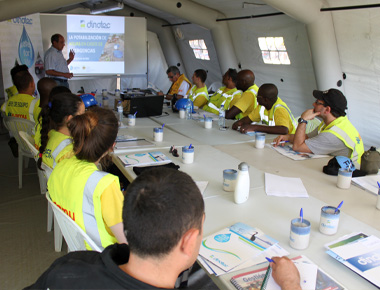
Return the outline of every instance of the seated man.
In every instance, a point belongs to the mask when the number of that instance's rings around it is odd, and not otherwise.
[[[39,106],[39,99],[33,97],[35,90],[35,84],[33,78],[28,71],[19,71],[14,77],[14,83],[19,93],[11,98],[2,106],[2,110],[5,112],[6,116],[10,116],[17,117],[37,122],[38,116],[40,112],[41,108]]]
[[[204,69],[199,69],[194,71],[194,73],[192,77],[193,85],[187,97],[189,99],[193,102],[196,107],[200,108],[204,106],[208,101],[209,99],[207,87],[205,84],[205,82],[207,78],[207,73]]]
[[[5,89],[6,93],[7,93],[8,99],[13,96],[18,94],[18,92],[16,87],[14,84],[14,76],[19,72],[24,71],[28,71],[28,67],[25,65],[20,65],[16,64],[15,67],[12,68],[10,74],[11,72],[11,75],[13,86],[9,87],[10,88]]]
[[[243,70],[238,73],[237,78],[237,84],[236,82],[237,89],[243,91],[242,95],[237,101],[230,109],[225,112],[226,119],[235,119],[239,120],[246,116],[257,107],[257,102],[256,98],[258,90],[258,86],[254,84],[255,78],[254,73],[250,70]]]
[[[314,109],[309,109],[304,112],[298,120],[298,126],[294,135],[291,134],[278,136],[275,140],[277,146],[282,141],[289,141],[293,143],[293,150],[303,152],[318,154],[330,154],[334,156],[345,156],[352,159],[352,161],[360,163],[364,148],[362,140],[358,132],[346,116],[345,110],[347,109],[347,101],[344,95],[338,89],[332,89],[325,91],[314,90],[313,95],[316,99],[313,105]],[[318,128],[308,134],[305,133],[307,123],[317,116],[321,117],[322,121]]]
[[[166,72],[170,81],[172,82],[172,84],[167,94],[165,94],[165,95],[161,92],[158,93],[158,95],[163,95],[165,96],[166,99],[170,100],[174,97],[172,96],[175,95],[176,99],[180,99],[186,96],[191,88],[191,84],[184,74],[180,74],[180,73],[179,69],[175,66],[170,66],[167,70]]]
[[[160,168],[148,170],[139,175],[128,188],[124,201],[123,216],[125,233],[129,244],[115,244],[108,247],[101,253],[89,251],[83,251],[73,252],[56,260],[50,267],[35,283],[25,289],[144,289],[173,288],[180,273],[192,266],[196,259],[201,244],[203,232],[204,212],[204,203],[201,193],[193,180],[185,173],[171,169]],[[282,289],[299,289],[300,281],[297,269],[292,262],[285,258],[274,258],[273,276],[281,286],[288,287]]]
[[[247,116],[233,124],[232,128],[235,130],[240,130],[241,133],[245,133],[251,131],[258,131],[273,134],[294,134],[297,126],[296,120],[287,106],[278,96],[278,88],[273,84],[263,84],[259,89],[257,99],[259,105]],[[251,125],[252,122],[261,122],[267,125],[253,124]]]
[[[236,88],[237,74],[236,70],[230,68],[223,76],[222,82],[224,86],[219,88],[210,98],[209,101],[202,109],[206,111],[211,112],[217,115],[219,114],[220,107],[223,105],[225,110],[229,110],[236,102],[241,96],[241,91]]]

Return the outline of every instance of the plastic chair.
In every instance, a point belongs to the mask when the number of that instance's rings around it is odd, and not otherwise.
[[[66,214],[56,205],[54,203],[50,198],[49,194],[46,192],[46,198],[53,210],[54,214],[54,218],[57,222],[68,246],[68,250],[69,252],[73,251],[77,251],[86,250],[85,242],[95,251],[101,252],[102,251],[88,235]]]
[[[40,184],[41,194],[46,194],[47,190],[47,181],[52,173],[52,169],[49,166],[42,162],[41,166],[43,171],[38,168],[37,169]],[[39,151],[35,148],[34,143],[34,139],[27,133],[21,130],[19,133],[21,137],[27,144],[29,148],[35,157],[37,163]],[[54,226],[54,231],[55,251],[60,253],[62,246],[62,234],[57,223]],[[52,208],[48,203],[47,210],[47,232],[52,231],[54,218]]]
[[[19,186],[20,190],[22,187],[22,180],[23,166],[23,162],[25,162],[25,167],[27,167],[29,160],[28,158],[35,158],[34,154],[30,150],[28,146],[26,141],[23,140],[19,134],[20,130],[26,132],[31,136],[34,130],[35,123],[29,120],[24,119],[15,117],[11,117],[7,116],[8,117],[4,117],[4,124],[8,130],[12,133],[18,144],[18,155],[19,153],[18,162]]]

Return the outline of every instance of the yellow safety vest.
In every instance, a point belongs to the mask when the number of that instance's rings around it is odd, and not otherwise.
[[[246,111],[247,112],[242,112],[236,115],[234,119],[239,120],[246,116],[247,116],[254,110],[255,110],[258,105],[257,98],[258,91],[259,89],[257,85],[255,84],[254,84],[246,90],[243,94],[246,93],[251,93],[253,96],[254,101]]]
[[[39,104],[39,99],[33,97],[33,96],[25,94],[17,94],[9,99],[3,106],[2,109],[5,112],[6,116],[9,116],[21,118],[29,120],[33,122],[36,122],[38,115],[40,111]]]
[[[210,98],[208,104],[203,107],[203,110],[210,112],[211,112],[218,115],[220,107],[223,105],[225,110],[228,110],[231,102],[234,98],[239,96],[242,92],[236,88],[231,89],[223,93],[223,91],[227,88],[225,87],[221,87]]]
[[[348,148],[352,150],[350,158],[353,162],[357,161],[360,165],[361,161],[361,157],[364,152],[364,147],[361,136],[356,129],[348,119],[347,116],[341,116],[336,119],[327,126],[322,121],[318,128],[318,132],[320,133],[324,132],[328,132],[333,134],[341,140]]]
[[[260,116],[262,123],[263,123],[270,126],[276,126],[275,122],[274,117],[276,109],[281,107],[286,109],[287,112],[293,126],[292,128],[288,128],[289,130],[288,134],[294,134],[296,130],[297,126],[297,122],[285,102],[283,102],[278,96],[277,100],[269,111],[266,110],[264,106],[259,105],[260,109]]]
[[[14,86],[12,86],[6,89],[5,90],[7,94],[8,98],[9,100],[9,98],[18,94],[18,90],[17,90],[16,86],[12,85]]]
[[[207,92],[207,88],[205,85],[203,88],[199,88],[195,85],[193,85],[188,95],[188,99],[190,99],[194,104],[196,100],[196,99],[201,96],[204,96],[207,101],[209,100],[208,91]],[[201,106],[203,105],[199,106],[197,107],[203,107]]]
[[[116,238],[108,233],[107,229],[102,216],[101,203],[101,194],[115,181],[119,182],[117,176],[104,172],[98,170],[95,164],[80,160],[74,156],[71,158],[62,160],[54,169],[48,181],[48,185],[49,193],[53,202],[75,221],[91,238],[101,249],[117,242]],[[86,243],[86,246],[89,250],[89,246]]]
[[[42,157],[42,161],[51,168],[55,168],[56,164],[60,161],[62,157],[69,153],[73,153],[72,138],[53,129],[48,132],[48,142]]]
[[[180,76],[175,83],[173,83],[169,90],[169,93],[167,93],[171,95],[176,94],[178,94],[179,89],[183,81],[187,82],[189,84],[189,88],[185,95],[187,95],[190,90],[191,86],[191,82],[183,75],[185,74],[181,74]]]

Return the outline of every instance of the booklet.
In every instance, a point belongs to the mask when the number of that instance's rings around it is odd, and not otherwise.
[[[380,239],[373,235],[369,236],[363,233],[351,233],[353,234],[346,235],[324,246],[329,250],[326,253],[367,280],[378,287],[380,287]]]
[[[328,155],[318,155],[310,153],[298,152],[293,150],[291,146],[292,145],[279,146],[275,147],[271,145],[268,144],[267,146],[269,146],[281,154],[293,160],[299,161],[300,160],[305,160],[314,158],[318,158],[331,157]]]
[[[159,151],[153,151],[155,152],[143,153],[137,153],[133,154],[121,155],[118,156],[123,163],[125,167],[142,166],[148,166],[161,164],[166,163],[170,163],[171,161],[168,157],[161,152]]]
[[[291,259],[295,264],[300,273],[301,281],[301,288],[304,290],[344,290],[346,288],[332,278],[305,256],[301,255]],[[271,275],[271,271],[268,272],[268,267],[264,267],[259,269],[239,274],[232,277],[230,281],[238,290],[254,290],[265,289],[272,290],[281,289]],[[266,281],[264,283],[264,277]]]
[[[260,229],[248,226],[242,223],[237,223],[229,227],[205,238],[202,242],[199,254],[202,257],[207,261],[226,272],[227,272],[250,259],[261,254],[265,250],[278,243],[278,241],[263,233]]]

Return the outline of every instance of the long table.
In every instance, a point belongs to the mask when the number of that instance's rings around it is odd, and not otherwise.
[[[219,131],[208,130],[208,134],[202,135],[207,129],[195,126],[196,122],[192,120],[178,120],[185,122],[169,125],[163,121],[159,122],[151,118],[149,122],[138,118],[135,127],[121,129],[124,133],[141,138],[149,138],[152,134],[152,128],[158,124],[165,123],[164,141],[163,146],[157,145],[144,151],[151,151],[159,149],[179,165],[181,170],[189,174],[196,181],[209,181],[208,185],[203,195],[205,200],[206,212],[206,220],[204,226],[204,237],[237,222],[243,222],[259,228],[279,241],[281,246],[285,248],[293,256],[304,254],[338,281],[350,289],[375,289],[377,288],[326,254],[323,245],[343,235],[356,231],[360,231],[380,237],[380,227],[378,223],[380,212],[375,207],[375,196],[353,186],[347,190],[337,189],[336,184],[336,177],[326,175],[322,173],[322,166],[328,163],[329,158],[315,159],[300,161],[293,161],[281,155],[270,148],[256,149],[252,140],[239,140],[237,144],[228,141],[224,144],[219,144]],[[251,164],[250,173],[251,187],[248,201],[240,205],[235,204],[233,200],[233,193],[222,191],[222,175],[223,169],[236,168],[242,160]],[[264,172],[285,176],[301,178],[310,196],[309,198],[286,198],[266,196],[264,188]],[[311,236],[309,248],[300,252],[289,247],[290,220],[298,216],[301,206],[304,210],[304,217],[311,222]],[[325,205],[338,205],[341,200],[345,201],[342,210],[338,232],[333,236],[327,236],[319,233],[319,220],[321,207]],[[195,147],[195,153],[194,164],[183,164],[180,158],[171,157],[167,145],[186,146],[190,141]],[[235,289],[229,280],[232,276],[250,269],[224,275],[219,277],[211,276],[220,289]],[[124,168],[116,154],[112,157],[116,164],[131,181],[136,177],[130,168]],[[199,132],[193,139],[188,129],[185,134],[179,133],[181,127],[192,127],[191,132]],[[237,133],[236,137],[243,135],[232,130],[231,134]],[[126,154],[124,151],[117,154]]]

